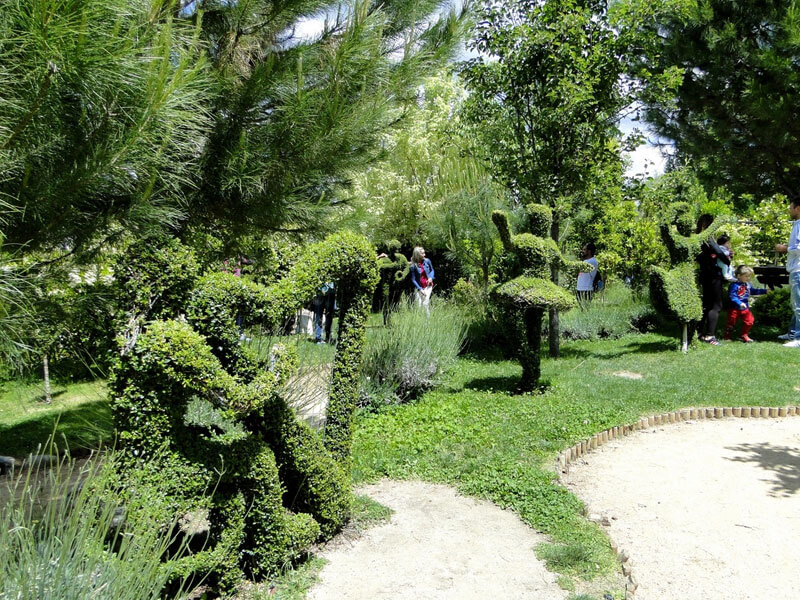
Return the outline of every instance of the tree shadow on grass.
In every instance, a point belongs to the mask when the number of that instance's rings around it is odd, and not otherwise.
[[[108,401],[104,398],[93,401],[84,402],[77,406],[66,409],[59,413],[52,412],[33,416],[29,419],[12,425],[0,425],[0,455],[6,455],[20,458],[38,451],[40,446],[44,446],[55,431],[55,443],[61,447],[66,442],[68,448],[73,455],[81,455],[99,447],[101,443],[113,440],[113,424]]]
[[[55,399],[63,396],[66,392],[66,390],[59,390],[51,393],[51,399]],[[43,393],[35,397],[33,400],[37,402],[46,402],[46,395]]]
[[[521,378],[520,374],[514,374],[503,376],[476,378],[465,383],[464,389],[489,392],[506,393],[510,395],[526,395],[535,396],[546,392],[551,385],[550,381],[543,379],[539,380],[535,390],[528,392],[520,392],[518,388]]]
[[[786,446],[774,446],[768,442],[748,443],[726,448],[726,449],[745,454],[727,459],[734,462],[755,463],[764,470],[775,474],[775,478],[763,480],[772,485],[771,496],[777,496],[788,497],[800,491],[800,449]]]
[[[663,341],[647,342],[630,341],[625,346],[606,349],[602,347],[597,347],[590,349],[572,346],[563,347],[561,350],[561,356],[565,358],[578,358],[582,359],[591,358],[601,358],[605,359],[616,358],[629,354],[654,354],[666,352],[674,352],[678,347],[678,341],[662,340]]]

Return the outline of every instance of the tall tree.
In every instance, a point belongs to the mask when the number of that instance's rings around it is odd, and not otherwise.
[[[652,2],[648,0],[621,0],[615,10],[615,18],[627,38],[637,45],[637,51],[629,54],[628,68],[631,76],[640,86],[644,117],[660,136],[674,140],[679,157],[691,159],[707,187],[726,186],[738,198],[747,192],[761,199],[774,193],[797,194],[800,181],[800,117],[797,100],[800,89],[800,21],[795,0],[745,0],[734,2],[727,0],[674,0],[667,2]]]
[[[471,93],[466,103],[466,117],[474,123],[482,142],[476,149],[522,203],[540,203],[554,208],[551,236],[557,242],[561,220],[571,211],[570,203],[584,193],[590,180],[588,174],[595,163],[619,159],[608,142],[616,135],[615,118],[626,102],[620,79],[620,44],[616,34],[606,21],[606,3],[602,0],[564,0],[557,2],[538,0],[515,0],[502,3],[485,1],[478,10],[477,27],[469,47],[482,54],[465,65],[464,76]],[[554,308],[550,312],[550,355],[558,356],[558,312]],[[559,267],[554,262],[550,278],[557,283]]]
[[[386,2],[363,0],[341,3],[330,0],[294,0],[278,3],[268,0],[229,2],[225,0],[200,0],[196,3],[221,91],[213,108],[214,127],[204,153],[201,192],[192,210],[199,220],[225,219],[228,226],[240,230],[265,230],[316,231],[320,226],[319,209],[336,202],[336,190],[380,152],[380,141],[390,126],[401,117],[404,102],[415,98],[421,78],[451,58],[467,22],[466,13],[443,10],[444,0],[397,0]],[[294,27],[300,18],[311,18],[328,15],[321,31],[309,39],[296,38]]]

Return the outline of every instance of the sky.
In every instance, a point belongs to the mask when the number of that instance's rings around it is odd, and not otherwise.
[[[624,135],[631,134],[636,128],[645,135],[646,143],[639,146],[633,151],[625,153],[630,162],[626,169],[626,175],[630,177],[637,177],[656,176],[664,173],[667,158],[662,151],[663,145],[667,140],[661,140],[641,122],[635,122],[626,117],[620,124],[620,130]],[[661,146],[656,145],[659,142]]]

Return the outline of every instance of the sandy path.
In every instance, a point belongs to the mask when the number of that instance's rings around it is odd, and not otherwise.
[[[730,419],[681,423],[644,431],[612,442],[572,465],[563,482],[586,502],[590,511],[609,518],[608,534],[631,558],[634,578],[639,582],[636,600],[793,600],[800,597],[800,449],[800,418],[777,419]]]
[[[545,539],[519,520],[517,516],[488,502],[460,496],[450,487],[419,482],[384,481],[359,490],[395,511],[390,522],[370,529],[357,539],[330,544],[321,554],[328,562],[321,572],[321,580],[308,595],[308,600],[347,600],[414,599],[439,600],[500,599],[563,600],[568,595],[555,584],[556,575],[547,571],[535,556],[533,547]]]

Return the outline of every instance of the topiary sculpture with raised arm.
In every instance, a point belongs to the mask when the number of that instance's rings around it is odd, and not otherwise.
[[[554,241],[547,236],[552,220],[552,211],[544,205],[530,204],[526,210],[528,231],[513,235],[505,212],[493,211],[492,219],[499,232],[505,252],[504,263],[507,280],[493,287],[490,292],[491,297],[501,308],[506,316],[507,325],[516,341],[517,354],[523,369],[518,391],[527,392],[534,390],[538,384],[540,376],[540,351],[543,314],[552,307],[564,312],[576,306],[576,301],[572,294],[550,281],[551,264],[570,272],[586,271],[588,262],[567,260],[562,255]]]
[[[188,279],[183,298],[172,298],[153,322],[144,310],[164,293],[162,281],[146,282],[159,269],[146,269],[136,259],[120,265],[119,275],[143,292],[131,312],[136,335],[122,336],[124,345],[110,382],[112,412],[129,468],[139,468],[164,483],[176,515],[205,511],[211,526],[205,544],[174,564],[176,576],[194,576],[222,591],[231,591],[245,574],[258,580],[274,574],[320,539],[327,539],[343,525],[350,512],[350,447],[367,313],[378,276],[374,250],[365,238],[342,232],[308,248],[282,282],[266,287],[227,273],[212,273]],[[273,345],[267,357],[258,358],[240,345],[236,318],[245,325],[260,324],[275,331],[327,281],[335,281],[339,296],[339,325],[325,429],[322,436],[297,419],[284,399],[283,385],[297,368],[297,357],[286,345]]]

